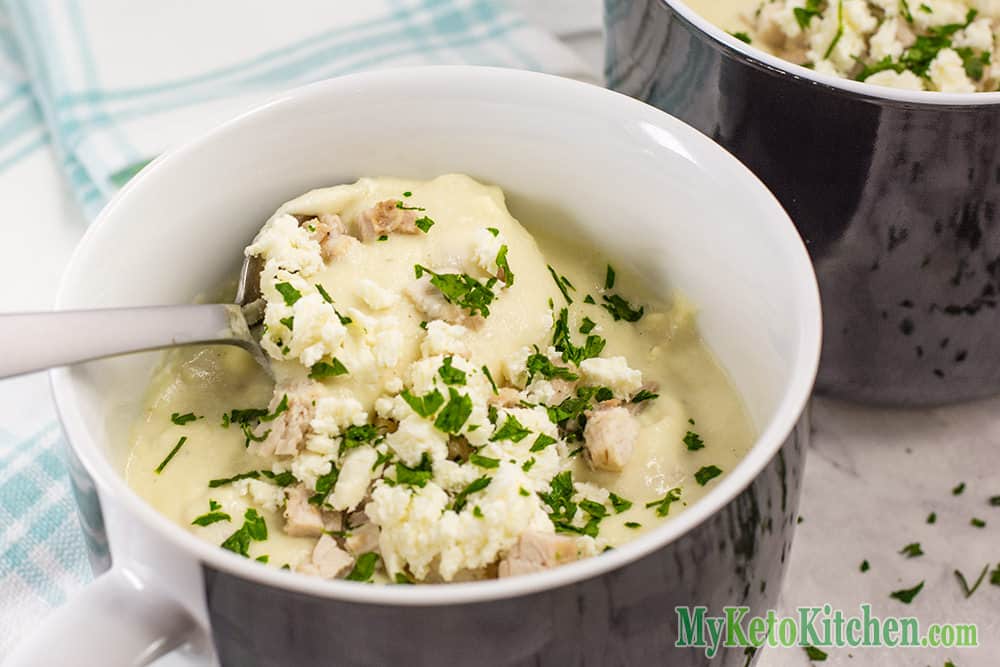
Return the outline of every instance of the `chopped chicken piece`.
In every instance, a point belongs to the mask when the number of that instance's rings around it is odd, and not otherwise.
[[[639,432],[639,423],[626,407],[615,406],[588,411],[584,435],[585,445],[591,467],[595,469],[618,472],[624,468],[632,454]]]
[[[325,527],[322,514],[318,506],[308,504],[309,492],[302,484],[288,490],[284,516],[286,521],[284,530],[287,535],[294,537],[317,537],[323,534]]]
[[[274,414],[287,396],[287,407],[270,422],[262,422],[256,431],[266,433],[265,439],[258,444],[258,454],[265,456],[275,455],[284,456],[296,455],[310,429],[310,423],[315,415],[315,400],[324,394],[322,384],[311,380],[306,380],[277,385],[269,407],[270,414]]]
[[[516,389],[511,387],[500,387],[497,394],[491,394],[488,399],[488,403],[492,405],[497,405],[501,407],[510,407],[517,406],[521,400],[520,392]]]
[[[358,241],[354,237],[347,235],[346,227],[340,217],[335,214],[324,213],[315,218],[310,219],[301,224],[311,232],[311,237],[319,243],[324,261],[328,261],[347,253],[353,245],[357,245]]]
[[[340,548],[335,539],[325,534],[320,537],[311,555],[311,561],[303,564],[297,568],[297,572],[318,576],[329,579],[335,578],[351,566],[354,560],[349,554]]]
[[[499,563],[498,576],[505,577],[529,574],[577,560],[578,556],[576,542],[573,538],[534,531],[525,531],[515,545]]]
[[[448,458],[454,460],[467,461],[473,450],[467,438],[463,436],[451,436],[448,441]]]
[[[561,378],[555,378],[549,381],[554,391],[553,395],[548,401],[553,405],[561,404],[565,399],[575,395],[577,382],[573,381],[569,381]]]
[[[343,530],[343,514],[342,512],[325,509],[322,512],[324,530],[330,532],[337,532]]]
[[[357,219],[358,233],[361,241],[367,243],[375,240],[381,236],[393,233],[414,234],[419,233],[420,229],[415,224],[417,217],[415,210],[404,209],[399,207],[400,201],[389,199],[380,202],[360,214]]]
[[[356,557],[369,552],[378,551],[379,547],[379,538],[380,532],[378,526],[369,522],[357,528],[352,529],[349,536],[345,540],[345,545],[349,553]]]

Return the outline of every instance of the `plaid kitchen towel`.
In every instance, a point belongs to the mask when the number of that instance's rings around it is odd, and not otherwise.
[[[87,222],[128,178],[158,153],[287,88],[340,74],[380,67],[467,63],[525,68],[594,80],[587,66],[551,35],[529,24],[501,0],[366,0],[362,2],[229,0],[153,2],[149,0],[0,0],[0,193],[7,227],[2,237],[8,257],[0,267],[0,311],[43,309],[52,305],[58,273]],[[91,578],[65,469],[62,440],[44,374],[0,382],[0,658],[52,608]]]
[[[367,0],[358,3],[316,0],[276,3],[259,0],[175,0],[167,3],[148,0],[6,0],[31,81],[64,170],[87,215],[94,216],[122,182],[167,147],[192,136],[288,87],[365,69],[432,64],[484,64],[536,70],[581,77],[587,69],[567,47],[496,0]]]

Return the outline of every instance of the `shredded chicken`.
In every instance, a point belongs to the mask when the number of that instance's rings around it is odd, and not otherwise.
[[[347,234],[347,229],[340,217],[335,214],[324,213],[315,218],[310,219],[302,223],[311,233],[311,237],[319,243],[324,261],[328,261],[346,254],[351,247],[358,244],[358,240]]]
[[[502,407],[513,407],[519,404],[521,398],[520,393],[517,389],[510,387],[500,387],[497,394],[491,394],[487,402],[492,405],[496,405]]]
[[[584,430],[585,447],[591,467],[597,470],[619,472],[625,467],[633,452],[634,446],[639,434],[638,422],[628,409],[620,406],[599,406],[597,410],[587,411],[587,421]]]
[[[573,538],[534,531],[527,531],[520,536],[517,543],[499,563],[498,576],[505,577],[529,574],[577,560],[578,556],[576,542]]]
[[[310,561],[297,567],[298,572],[318,576],[329,579],[336,578],[352,565],[354,559],[337,544],[336,540],[324,533],[319,539],[313,550]]]
[[[419,233],[420,229],[415,224],[417,218],[416,211],[400,208],[397,200],[390,199],[382,201],[359,215],[357,221],[359,238],[362,242],[366,243],[376,240],[381,236],[393,233],[414,234]]]
[[[278,385],[269,406],[270,414],[274,414],[287,396],[287,408],[275,417],[273,421],[263,422],[257,429],[259,433],[267,433],[265,439],[258,444],[258,453],[263,456],[277,455],[282,456],[296,455],[310,429],[310,424],[315,412],[314,401],[323,395],[322,384],[312,380],[307,380]]]
[[[378,551],[379,547],[379,536],[380,532],[378,526],[372,523],[366,523],[358,528],[351,529],[349,536],[345,538],[345,544],[347,551],[356,557],[365,553]]]
[[[325,528],[324,521],[321,511],[317,506],[308,503],[309,492],[302,484],[288,491],[284,514],[285,520],[285,533],[293,537],[317,537],[323,534]]]

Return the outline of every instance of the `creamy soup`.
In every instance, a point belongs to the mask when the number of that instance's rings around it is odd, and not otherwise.
[[[1000,90],[1000,1],[989,0],[689,0],[688,4],[711,21],[745,41],[790,61],[824,73],[888,87],[958,93],[989,92]]]
[[[152,382],[146,411],[132,432],[127,481],[154,507],[201,538],[268,565],[329,578],[402,583],[471,580],[529,573],[602,553],[674,517],[717,485],[753,444],[754,433],[740,398],[698,335],[694,310],[679,295],[666,298],[624,265],[609,264],[597,248],[578,247],[564,238],[536,238],[508,213],[502,191],[457,174],[424,182],[379,178],[310,192],[280,207],[246,251],[261,260],[262,345],[271,359],[272,378],[242,349],[221,347],[171,350]]]

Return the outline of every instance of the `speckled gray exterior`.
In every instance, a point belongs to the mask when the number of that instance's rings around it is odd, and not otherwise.
[[[1000,104],[953,107],[904,103],[871,96],[862,96],[801,78],[763,64],[719,42],[681,17],[666,0],[606,0],[607,52],[606,73],[609,87],[656,105],[711,136],[752,169],[778,197],[805,238],[819,277],[824,315],[824,347],[817,389],[852,399],[887,404],[922,405],[952,402],[1000,392],[1000,311],[997,306],[1000,283]]]

